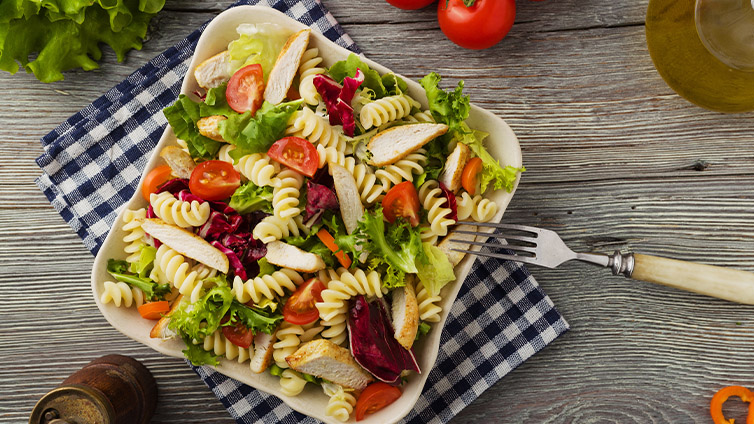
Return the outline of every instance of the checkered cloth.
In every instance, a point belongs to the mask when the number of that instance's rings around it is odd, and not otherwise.
[[[176,99],[197,42],[206,25],[152,60],[84,109],[75,114],[42,139],[44,152],[36,161],[44,172],[37,180],[37,184],[55,208],[81,238],[92,253],[97,253],[116,218],[118,209],[133,195],[143,169],[166,125],[162,110]],[[435,366],[431,371],[424,392],[406,421],[414,423],[446,422],[493,384],[568,329],[568,325],[524,266],[519,264],[479,258],[461,288],[442,333],[441,349]],[[239,423],[264,422],[316,422],[292,410],[275,397],[258,391],[206,367],[193,367]],[[319,31],[340,45],[358,53],[358,49],[319,0],[244,0],[236,4],[261,4],[277,9]]]

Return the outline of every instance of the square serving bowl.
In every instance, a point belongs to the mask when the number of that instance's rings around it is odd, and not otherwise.
[[[121,211],[96,258],[92,272],[92,288],[95,300],[102,314],[112,326],[127,336],[166,355],[183,358],[184,343],[180,339],[164,340],[150,338],[149,333],[155,321],[142,319],[135,308],[125,308],[101,303],[100,299],[103,289],[103,282],[113,278],[107,273],[107,258],[125,259],[123,238],[126,234],[122,229],[122,216],[126,208],[137,209],[147,206],[147,202],[141,197],[141,183],[133,196]],[[441,321],[433,324],[430,332],[413,346],[422,374],[411,376],[402,388],[403,394],[396,402],[362,420],[363,424],[381,424],[397,422],[410,412],[419,398],[438,354],[441,332],[449,311],[463,282],[470,270],[475,257],[468,256],[454,269],[458,280],[445,286],[441,292],[442,300],[439,304],[442,308]],[[253,6],[238,6],[219,14],[208,26],[199,41],[191,64],[183,82],[181,92],[189,95],[199,88],[193,76],[193,69],[204,60],[226,49],[229,42],[237,38],[236,27],[242,23],[274,23],[290,29],[291,34],[307,27],[272,8]],[[290,397],[281,393],[278,378],[268,373],[256,374],[249,369],[249,364],[222,358],[216,370],[255,388],[277,396],[293,409],[327,423],[339,423],[334,418],[324,415],[328,398],[317,385],[310,384],[299,396]],[[492,113],[473,105],[467,123],[473,128],[490,133],[485,143],[488,150],[503,165],[522,166],[521,150],[516,136],[504,121]],[[348,57],[349,51],[335,44],[318,32],[311,32],[310,46],[317,47],[326,67]],[[168,125],[143,174],[161,163],[158,153],[163,147],[176,144],[176,137]],[[499,222],[518,184],[518,179],[511,193],[499,190],[489,196],[499,207],[493,222]],[[423,88],[416,82],[406,79],[409,94],[427,109],[427,101]],[[383,74],[391,71],[369,59],[361,58],[372,68]]]

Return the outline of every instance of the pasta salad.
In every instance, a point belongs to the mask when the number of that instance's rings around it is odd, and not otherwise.
[[[309,29],[292,34],[274,24],[241,24],[228,48],[197,66],[193,75],[202,90],[183,96],[163,111],[176,137],[175,143],[159,151],[165,164],[150,170],[141,181],[145,207],[123,213],[124,256],[108,260],[109,281],[103,281],[100,302],[120,307],[136,307],[143,318],[156,321],[149,337],[184,340],[186,357],[194,364],[219,365],[219,357],[249,363],[250,372],[278,375],[282,394],[295,397],[309,385],[319,385],[329,400],[325,413],[339,420],[360,419],[400,398],[403,380],[420,370],[411,347],[441,319],[441,288],[455,280],[454,268],[464,256],[454,250],[469,247],[448,241],[450,232],[474,226],[456,224],[460,221],[487,222],[496,216],[498,205],[487,197],[495,190],[511,191],[522,168],[501,165],[484,148],[485,133],[468,127],[469,98],[462,93],[463,81],[451,92],[440,88],[441,77],[433,72],[421,79],[430,106],[426,109],[408,94],[406,82],[393,73],[381,75],[355,55],[331,64],[324,63],[317,48],[309,45]]]

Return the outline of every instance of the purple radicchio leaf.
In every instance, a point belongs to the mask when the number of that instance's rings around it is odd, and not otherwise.
[[[234,251],[224,246],[218,241],[214,239],[210,244],[225,254],[228,258],[230,267],[233,269],[235,275],[239,277],[244,280],[248,279],[246,270],[241,261]]]
[[[389,384],[399,384],[402,370],[412,370],[421,372],[412,351],[401,346],[394,336],[394,332],[385,303],[377,301],[369,303],[363,295],[351,299],[348,318],[348,329],[351,352],[355,360],[365,369],[374,375],[378,379]]]
[[[334,192],[326,186],[320,184],[314,183],[311,180],[307,182],[307,201],[305,210],[306,212],[306,219],[311,219],[316,215],[320,215],[326,210],[337,210],[339,206],[337,198]]]
[[[189,191],[189,180],[185,179],[175,178],[164,183],[158,187],[157,194],[168,191],[175,196],[180,192],[184,190]]]
[[[458,222],[457,213],[457,205],[456,198],[453,192],[448,189],[442,182],[439,182],[439,186],[443,194],[446,199],[446,203],[447,207],[451,210],[451,214],[446,217]]]
[[[328,113],[330,125],[335,125],[342,124],[346,135],[353,136],[355,129],[355,123],[354,112],[350,104],[357,89],[364,81],[364,75],[358,67],[354,77],[345,77],[343,85],[339,84],[331,78],[325,75],[317,75],[314,79],[314,85],[318,92],[324,100]]]

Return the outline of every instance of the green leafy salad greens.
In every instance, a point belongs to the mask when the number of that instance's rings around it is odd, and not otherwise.
[[[115,52],[119,61],[123,61],[127,52],[132,49],[141,49],[151,19],[163,8],[165,0],[14,0],[2,0],[0,4],[0,69],[14,74],[22,67],[28,72],[33,73],[40,81],[48,83],[64,79],[62,71],[78,68],[88,71],[99,68],[98,62],[102,56],[100,43],[108,44]]]

